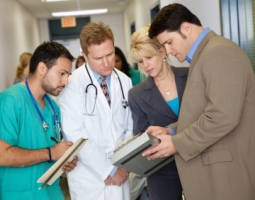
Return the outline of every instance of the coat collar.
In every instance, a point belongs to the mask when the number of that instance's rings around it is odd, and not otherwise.
[[[149,76],[148,76],[146,80],[144,82],[144,90],[148,90],[147,89],[149,90],[153,88],[157,88],[157,87],[155,83],[153,78]],[[182,70],[175,69],[177,68],[173,66],[171,66],[171,70],[172,70],[175,76],[175,81],[177,81],[184,76],[188,75],[187,74],[186,71]]]
[[[193,56],[191,63],[190,64],[190,68],[189,73],[190,75],[193,68],[199,57],[199,55],[204,48],[208,41],[213,37],[217,35],[214,31],[210,31],[204,38],[199,45],[196,50]]]
[[[94,72],[91,68],[87,62],[85,65],[85,68],[86,68],[87,65],[87,68],[89,72],[91,77],[93,77],[93,79],[97,80],[98,83],[98,77],[100,76],[99,74],[97,78],[96,79],[94,74],[97,72]],[[110,81],[113,77],[113,79],[117,79],[118,77],[118,75],[117,75],[118,74],[120,73],[118,69],[114,68],[112,71],[111,75],[110,76]],[[86,69],[85,70],[85,73],[87,73]],[[115,70],[117,72],[117,74],[115,72],[114,71]]]
[[[85,77],[87,77],[88,78],[84,79],[85,88],[89,84],[91,83],[89,76],[90,75],[91,78],[93,83],[97,89],[98,95],[98,101],[102,101],[105,105],[104,106],[110,111],[112,106],[114,105],[117,97],[116,98],[115,92],[121,92],[120,84],[118,82],[118,76],[119,76],[121,72],[119,70],[115,69],[117,73],[117,74],[113,71],[112,70],[110,81],[110,88],[108,88],[110,91],[111,107],[109,107],[108,103],[105,97],[98,81],[95,77],[93,72],[89,65],[87,64],[86,63],[89,74],[88,74],[86,68],[85,69],[85,65],[83,70]],[[78,68],[77,70],[79,70]],[[88,82],[89,80],[89,83]]]
[[[144,83],[143,91],[141,95],[141,99],[142,99],[149,105],[154,109],[167,116],[175,118],[177,117],[167,104],[157,87],[152,77],[148,76]],[[177,87],[177,91],[179,99],[179,103],[181,103],[182,97],[186,82],[187,71],[185,70],[177,70],[175,67],[171,66],[171,68],[175,76],[176,85]]]

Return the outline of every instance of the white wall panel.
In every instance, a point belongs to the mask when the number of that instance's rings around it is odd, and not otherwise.
[[[0,0],[0,47],[0,72],[0,91],[1,91],[12,85],[15,77],[16,70],[19,60],[20,54],[26,51],[33,53],[34,49],[40,44],[40,40],[39,27],[38,21],[33,15],[23,8],[20,4],[13,0]]]

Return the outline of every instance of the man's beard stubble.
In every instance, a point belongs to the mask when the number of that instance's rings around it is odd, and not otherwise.
[[[42,80],[41,85],[45,92],[49,94],[54,96],[58,96],[60,92],[61,91],[57,91],[58,88],[62,88],[66,87],[64,86],[65,85],[61,86],[55,88],[52,86],[50,81],[46,73]]]

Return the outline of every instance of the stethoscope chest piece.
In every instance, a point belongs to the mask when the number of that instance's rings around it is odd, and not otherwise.
[[[128,102],[124,99],[122,102],[122,104],[123,108],[127,108],[128,106]]]

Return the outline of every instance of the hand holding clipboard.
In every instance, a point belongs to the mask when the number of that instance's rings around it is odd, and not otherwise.
[[[50,185],[63,173],[62,168],[66,162],[70,162],[73,159],[74,155],[75,157],[86,142],[87,140],[88,139],[80,138],[71,146],[59,160],[50,168],[37,180],[37,183],[43,183],[41,187],[38,189],[40,189],[46,186],[47,184]]]

